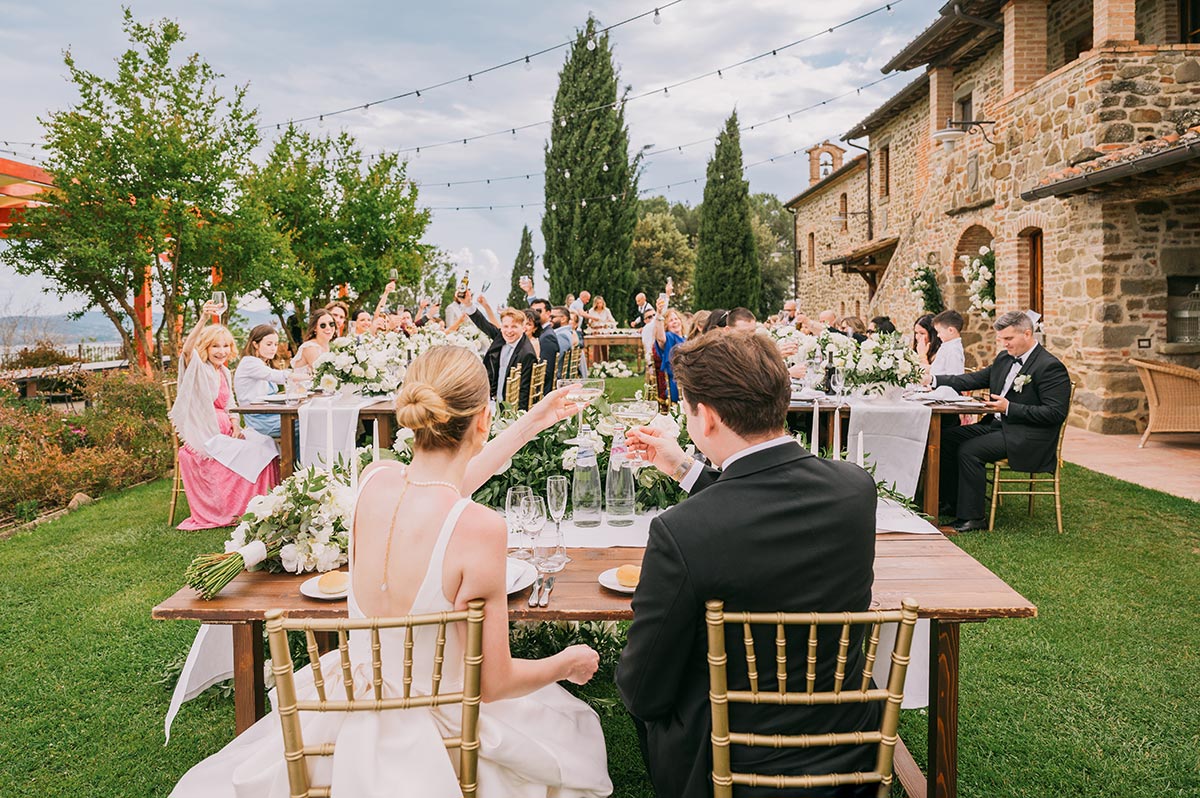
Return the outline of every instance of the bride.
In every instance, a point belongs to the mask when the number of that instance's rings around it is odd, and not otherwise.
[[[431,349],[411,364],[396,403],[398,424],[415,431],[413,464],[378,462],[365,470],[353,524],[349,610],[351,617],[388,617],[463,609],[471,599],[485,600],[478,789],[479,798],[585,798],[611,794],[604,741],[597,714],[555,682],[587,683],[598,667],[598,655],[586,646],[573,646],[541,660],[514,659],[509,651],[505,564],[507,537],[502,518],[469,498],[508,458],[539,432],[580,409],[565,400],[566,388],[552,393],[488,443],[491,418],[487,374],[479,358],[464,348],[444,346]],[[306,746],[338,741],[335,756],[318,759],[309,774],[319,783],[333,783],[333,796],[437,798],[460,795],[454,765],[440,738],[459,734],[460,706],[381,712],[302,714]],[[289,795],[279,718],[272,712],[213,756],[194,766],[171,793],[182,798],[221,796],[284,798]],[[434,627],[420,627],[415,639],[413,689],[428,690],[434,648]],[[355,696],[371,695],[370,641],[366,634],[351,634]],[[385,694],[399,695],[404,630],[391,630],[395,636],[384,641]],[[461,690],[463,640],[452,633],[446,643],[443,691]],[[322,661],[328,692],[341,693],[338,652],[332,651]],[[314,694],[310,669],[297,672],[297,689],[303,699]]]

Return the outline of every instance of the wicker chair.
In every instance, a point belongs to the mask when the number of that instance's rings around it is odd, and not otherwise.
[[[328,798],[332,787],[311,785],[307,760],[311,757],[333,757],[335,744],[305,746],[299,713],[404,711],[408,709],[462,704],[461,735],[443,740],[447,749],[458,749],[459,780],[464,798],[476,797],[479,738],[478,724],[481,695],[483,600],[473,600],[464,611],[390,618],[286,620],[282,610],[269,610],[265,617],[277,693],[276,704],[282,727],[286,763],[292,798]],[[342,673],[348,675],[352,672],[347,633],[351,630],[370,631],[372,639],[373,698],[354,698],[352,685],[345,685],[345,700],[327,699],[316,633],[336,633]],[[407,629],[403,669],[404,678],[402,696],[384,696],[379,629]],[[431,689],[428,695],[411,695],[413,663],[412,636],[415,626],[438,625]],[[448,623],[466,623],[463,687],[459,692],[439,693]],[[302,701],[297,696],[287,631],[304,631],[318,700]]]
[[[172,486],[168,525],[174,526],[174,521],[176,514],[178,499],[180,495],[186,495],[182,482],[179,461],[179,454],[180,444],[178,432],[172,422],[171,432],[173,451]],[[177,380],[164,380],[162,384],[168,414],[174,403],[177,386]]]
[[[545,377],[547,369],[547,361],[543,360],[539,360],[533,366],[528,401],[525,406],[527,410],[543,398],[545,386]]]
[[[1151,433],[1178,432],[1200,432],[1200,370],[1159,362],[1131,359],[1130,363],[1135,367],[1146,391],[1149,409],[1149,419],[1144,433],[1138,447],[1143,448]]]
[[[1034,497],[1040,495],[1054,496],[1057,528],[1059,535],[1063,532],[1061,497],[1062,449],[1066,427],[1065,421],[1060,429],[1056,447],[1056,467],[1054,473],[1040,476],[1033,473],[1017,477],[1002,476],[1002,473],[1014,474],[1006,458],[993,464],[991,492],[991,505],[989,517],[988,531],[993,531],[997,505],[1003,495],[1021,495],[1028,496],[1028,512],[1031,517],[1033,513]],[[1072,384],[1068,409],[1073,400],[1076,385]],[[1026,489],[1008,488],[1003,486],[1018,484]]]
[[[918,605],[910,599],[904,599],[901,611],[881,611],[825,613],[726,613],[721,600],[706,601],[706,617],[711,708],[714,798],[731,798],[734,784],[788,790],[878,783],[878,796],[885,798],[890,793],[900,708]],[[813,734],[783,735],[729,731],[729,703],[807,706],[885,701],[879,729]],[[878,744],[876,763],[872,771],[821,774],[771,775],[732,772],[730,750],[732,744],[755,747],[807,748],[857,744]],[[760,690],[751,626],[759,623],[775,627],[776,690]],[[741,624],[750,690],[729,691],[727,686],[725,625]],[[800,691],[787,691],[786,626],[808,626],[805,683]],[[818,628],[834,626],[841,627],[832,691],[816,691]],[[899,622],[886,689],[870,688],[882,623]],[[871,627],[864,637],[865,664],[860,685],[843,690],[852,624]]]

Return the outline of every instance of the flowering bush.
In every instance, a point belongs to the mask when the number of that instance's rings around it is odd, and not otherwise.
[[[614,361],[603,361],[589,366],[589,376],[596,378],[626,378],[634,375],[628,366],[624,361],[616,360]]]
[[[932,267],[915,262],[911,266],[912,274],[905,279],[905,286],[908,291],[921,302],[922,307],[925,312],[935,314],[942,312],[945,308],[941,292],[936,277],[936,273]]]
[[[995,252],[990,247],[984,246],[980,248],[978,257],[972,258],[966,255],[960,256],[963,265],[963,277],[967,284],[971,310],[981,313],[984,317],[992,317],[995,313]]]

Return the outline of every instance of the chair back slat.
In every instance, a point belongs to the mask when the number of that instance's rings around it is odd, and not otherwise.
[[[900,611],[817,613],[725,613],[723,601],[706,601],[707,657],[712,724],[713,798],[731,798],[734,784],[779,789],[809,789],[847,785],[879,784],[879,795],[886,796],[891,788],[899,713],[918,608],[915,602],[906,598]],[[729,703],[806,707],[831,706],[882,701],[879,728],[839,730],[815,734],[788,735],[730,731]],[[730,745],[781,749],[863,745],[877,745],[875,769],[868,771],[820,774],[760,774],[732,772]],[[763,691],[758,684],[752,625],[774,625],[778,690]],[[730,690],[728,682],[725,624],[741,624],[750,690]],[[807,626],[804,691],[787,692],[786,627]],[[886,688],[870,688],[883,623],[899,623]],[[822,627],[839,627],[831,690],[817,690],[820,634]],[[846,689],[852,644],[863,646],[863,672],[860,690]],[[854,644],[853,626],[869,627],[858,644]]]
[[[529,396],[526,408],[527,410],[543,398],[545,386],[547,366],[547,361],[539,360],[533,367],[532,372]]]
[[[437,697],[442,679],[442,672],[446,639],[446,623],[438,624],[437,636],[435,645],[434,662],[434,668],[432,676],[432,687],[431,694]]]
[[[515,407],[519,404],[521,383],[524,369],[522,364],[519,363],[509,370],[509,374],[506,379],[504,393],[504,399],[505,403]]]
[[[756,665],[756,658],[751,624],[743,624],[743,637],[746,654],[747,667],[749,680],[752,690],[758,691],[758,675]]]
[[[370,630],[372,666],[372,687],[376,701],[381,701],[383,698],[383,686],[381,642],[379,630],[376,626]]]
[[[344,630],[337,631],[339,653],[341,662],[342,670],[344,692],[347,700],[354,700],[353,689],[352,668],[348,643],[348,633]]]
[[[331,795],[332,785],[312,785],[306,758],[334,756],[336,741],[305,747],[299,712],[402,711],[461,705],[461,728],[458,735],[443,738],[446,749],[458,749],[457,768],[463,798],[475,798],[478,788],[479,716],[483,646],[484,601],[470,601],[466,610],[389,618],[319,619],[286,620],[282,610],[270,610],[265,615],[277,693],[276,701],[283,733],[285,761],[292,798],[313,798]],[[404,693],[402,697],[383,695],[381,629],[406,629],[404,649]],[[337,632],[346,700],[329,700],[325,695],[316,644],[315,632]],[[437,625],[431,693],[422,695],[412,695],[413,628]],[[448,623],[466,623],[462,689],[455,692],[441,691]],[[370,696],[355,697],[348,637],[349,630],[370,630],[372,669]],[[288,630],[304,631],[313,671],[316,700],[299,700],[287,637]]]
[[[312,668],[313,680],[314,687],[321,701],[326,699],[324,679],[320,661],[320,654],[316,639],[315,632],[306,629],[304,633],[307,651]]]

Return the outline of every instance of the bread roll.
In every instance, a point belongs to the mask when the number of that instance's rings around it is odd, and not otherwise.
[[[343,592],[347,589],[349,578],[348,573],[341,571],[330,571],[320,576],[317,585],[319,591],[326,594],[335,594]]]
[[[639,565],[621,565],[617,570],[616,577],[619,584],[625,587],[635,587],[639,584],[641,568]]]

